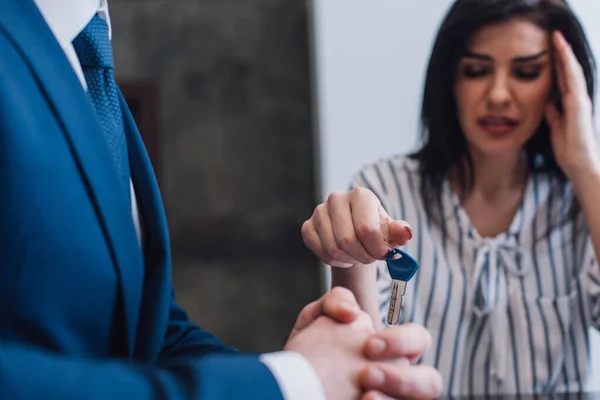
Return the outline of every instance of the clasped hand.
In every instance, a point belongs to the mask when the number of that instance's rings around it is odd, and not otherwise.
[[[311,364],[322,382],[327,399],[343,400],[352,399],[370,400],[396,398],[414,398],[425,399],[438,397],[442,389],[442,377],[432,366],[410,364],[419,357],[430,347],[431,338],[426,329],[417,324],[407,324],[376,332],[369,316],[361,310],[352,292],[337,286],[320,299],[306,306],[299,316],[284,349],[301,353]]]

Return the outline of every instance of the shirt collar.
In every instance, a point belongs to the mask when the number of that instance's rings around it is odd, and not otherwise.
[[[109,30],[109,39],[111,36],[111,27],[108,9],[107,0],[34,0],[37,6],[62,48],[70,46],[73,39],[81,32],[96,13],[106,20]]]

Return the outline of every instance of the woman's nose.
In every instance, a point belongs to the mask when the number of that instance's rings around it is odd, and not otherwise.
[[[506,77],[498,76],[492,81],[490,89],[488,95],[488,102],[490,107],[495,108],[499,108],[505,107],[510,104],[511,98],[511,94],[510,89],[508,84],[508,80]]]

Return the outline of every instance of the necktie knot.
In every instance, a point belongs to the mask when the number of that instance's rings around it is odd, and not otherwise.
[[[108,34],[108,26],[105,20],[96,14],[81,33],[74,39],[72,43],[77,54],[82,68],[114,68],[114,62],[111,45]]]
[[[107,147],[113,158],[120,183],[123,190],[123,194],[130,202],[130,175],[126,136],[120,101],[120,93],[114,78],[114,67],[112,49],[108,35],[108,24],[96,14],[80,34],[73,40],[73,44],[83,70],[90,99],[97,113],[98,119],[105,137]]]

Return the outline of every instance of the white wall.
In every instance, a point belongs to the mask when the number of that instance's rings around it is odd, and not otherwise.
[[[435,32],[451,1],[447,0],[406,1],[394,0],[312,0],[312,10],[315,80],[315,103],[318,151],[319,189],[323,200],[330,192],[346,190],[351,176],[364,164],[391,154],[403,153],[413,150],[418,136],[418,119],[424,70]],[[600,11],[600,0],[570,0],[571,4],[579,15],[586,29],[596,55],[600,60],[600,25],[597,21]],[[596,388],[600,391],[600,336],[596,332],[592,336],[596,376],[594,380]],[[324,289],[329,286],[328,272],[324,269]]]

